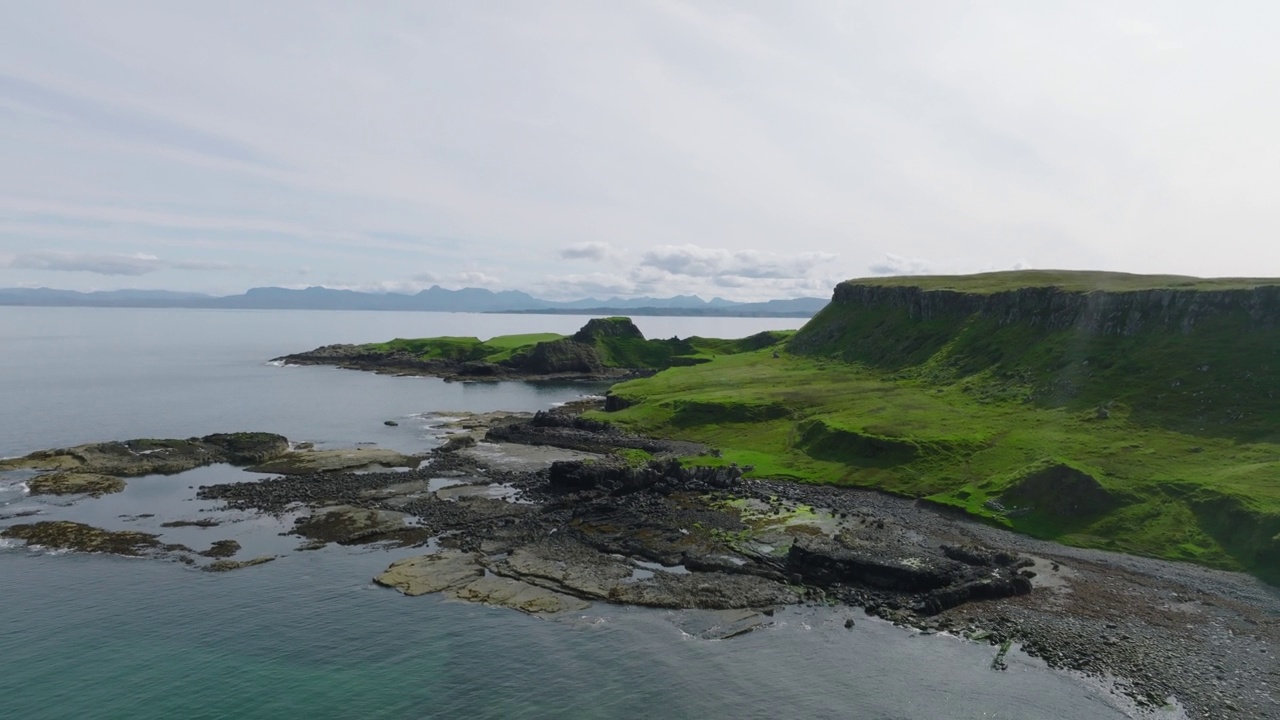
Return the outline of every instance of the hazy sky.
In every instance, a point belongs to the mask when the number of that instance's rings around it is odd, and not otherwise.
[[[434,284],[526,290],[547,297],[693,293],[742,299],[828,294],[834,281],[872,274],[1056,267],[1215,275],[1280,275],[1280,2],[911,2],[546,2],[289,2],[76,2],[0,0],[0,286],[38,285],[76,289],[153,288],[229,292],[263,284],[414,290]]]

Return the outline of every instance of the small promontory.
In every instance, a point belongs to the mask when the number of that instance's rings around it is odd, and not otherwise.
[[[782,332],[765,332],[751,338],[729,341],[692,337],[684,339],[649,339],[626,317],[592,318],[571,337],[549,333],[499,336],[483,341],[474,337],[398,338],[387,342],[358,345],[328,345],[310,351],[280,357],[275,360],[292,365],[326,365],[391,374],[436,376],[451,380],[539,380],[543,379],[616,380],[648,374],[671,367],[702,363],[717,355],[741,352],[779,341],[790,334]]]

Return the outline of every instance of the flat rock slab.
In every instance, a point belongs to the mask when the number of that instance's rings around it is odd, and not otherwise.
[[[549,548],[535,546],[515,549],[508,558],[493,565],[492,570],[501,575],[543,584],[550,583],[579,594],[606,600],[633,575],[634,567],[627,563],[610,559],[606,556],[584,553],[576,556],[566,553],[555,552],[561,548]]]
[[[675,623],[682,632],[701,639],[727,639],[745,634],[765,626],[770,621],[763,613],[753,609],[733,609],[729,610],[694,610],[683,613]]]
[[[442,592],[456,599],[487,604],[519,610],[530,614],[547,615],[584,609],[591,605],[587,601],[515,579],[486,575],[478,554],[447,550],[436,554],[411,557],[397,561],[373,580],[378,584],[396,589],[406,595],[414,596],[437,592]]]
[[[272,556],[262,556],[251,559],[240,561],[224,559],[217,560],[204,567],[204,570],[208,572],[228,572],[248,567],[264,564],[276,559]]]
[[[459,450],[461,454],[468,456],[489,467],[505,470],[532,471],[548,469],[554,462],[580,460],[599,460],[605,457],[601,454],[558,448],[550,446],[539,446],[507,443],[480,442],[472,446]]]
[[[479,562],[479,555],[447,550],[437,554],[409,557],[392,563],[387,570],[374,578],[375,583],[398,590],[406,595],[415,596],[442,591],[463,586],[483,577],[485,573]]]
[[[590,602],[518,580],[494,576],[485,576],[464,586],[446,591],[449,595],[459,599],[510,608],[537,615],[549,615],[570,611],[579,611],[590,607]]]
[[[247,468],[252,472],[286,475],[306,475],[319,473],[348,471],[369,468],[417,468],[421,463],[421,458],[406,455],[390,450],[374,448],[355,448],[335,450],[294,450],[267,462]]]

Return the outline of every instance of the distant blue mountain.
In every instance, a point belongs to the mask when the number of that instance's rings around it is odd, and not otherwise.
[[[625,313],[656,315],[667,311],[680,315],[704,315],[811,316],[827,304],[822,298],[798,298],[755,303],[741,303],[718,298],[708,301],[695,296],[588,299],[569,301],[542,300],[520,291],[492,291],[480,288],[452,290],[434,286],[417,294],[371,293],[316,287],[293,289],[274,287],[253,288],[240,295],[222,296],[155,290],[123,290],[86,293],[45,288],[20,288],[0,289],[0,305],[19,306],[230,308],[242,309],[386,310],[409,311],[552,313]]]

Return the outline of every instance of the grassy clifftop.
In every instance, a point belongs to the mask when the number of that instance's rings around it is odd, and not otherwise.
[[[1093,271],[1044,270],[1024,270],[982,273],[966,275],[918,276],[898,276],[855,279],[841,284],[881,287],[906,287],[929,291],[945,290],[976,294],[989,294],[1033,288],[1052,288],[1065,292],[1079,293],[1100,292],[1128,292],[1150,290],[1234,290],[1277,285],[1280,279],[1270,278],[1204,278],[1174,275],[1151,275]]]
[[[755,465],[755,474],[880,488],[958,507],[1020,531],[1063,541],[1251,571],[1280,582],[1280,286],[1269,280],[1211,280],[1090,273],[1032,272],[946,278],[903,278],[849,281],[838,286],[831,304],[788,341],[615,386],[612,420],[641,430],[702,440],[723,449],[723,460]]]

